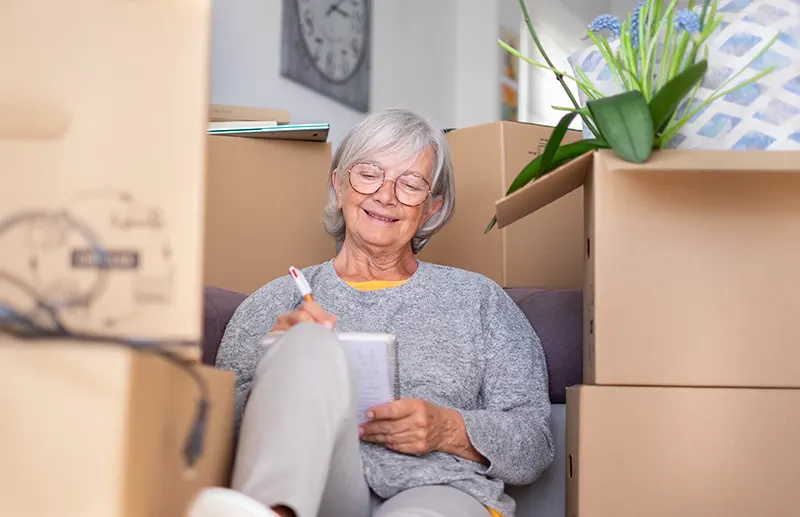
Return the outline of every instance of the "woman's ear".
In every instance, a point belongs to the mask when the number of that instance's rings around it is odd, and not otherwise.
[[[443,204],[443,199],[440,197],[438,197],[433,199],[426,211],[423,218],[423,224],[429,220],[434,214],[440,210]]]
[[[342,198],[343,194],[340,188],[340,183],[338,180],[338,169],[333,169],[331,179],[337,201],[337,207],[342,210],[343,205]]]

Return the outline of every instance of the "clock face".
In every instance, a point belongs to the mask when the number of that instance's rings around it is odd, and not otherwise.
[[[301,33],[307,51],[315,67],[328,79],[335,82],[346,82],[357,69],[364,53],[366,39],[368,11],[364,0],[297,0],[297,7]]]

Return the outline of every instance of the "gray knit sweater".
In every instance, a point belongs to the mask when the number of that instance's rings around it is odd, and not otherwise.
[[[325,310],[338,316],[337,331],[389,332],[398,338],[399,396],[424,399],[460,411],[473,446],[491,462],[489,467],[438,451],[419,457],[397,453],[378,445],[362,442],[362,456],[366,478],[374,493],[386,499],[407,488],[433,484],[448,484],[469,494],[508,517],[514,517],[515,503],[504,491],[504,484],[530,484],[552,463],[554,451],[550,428],[550,407],[545,359],[539,338],[519,308],[497,284],[482,275],[424,262],[404,285],[376,291],[359,291],[339,278],[330,261],[304,270],[317,301]],[[237,373],[237,429],[260,353],[260,337],[271,329],[279,315],[299,307],[302,299],[289,275],[272,281],[249,297],[237,310],[227,328],[218,353],[217,366]]]

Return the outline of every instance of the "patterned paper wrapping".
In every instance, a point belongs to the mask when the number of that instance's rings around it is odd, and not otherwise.
[[[800,150],[800,0],[720,0],[718,12],[724,20],[707,42],[709,69],[691,106],[696,107],[711,94],[726,78],[740,70],[779,32],[779,38],[766,53],[726,86],[726,90],[772,65],[775,70],[758,81],[719,98],[696,114],[670,142],[669,147],[687,149],[751,150],[756,149],[781,150]],[[619,92],[619,87],[596,47],[592,46],[570,56],[569,61],[573,69],[580,67],[603,94],[610,95]],[[615,52],[619,41],[613,41],[610,45]],[[687,101],[679,110],[679,114],[686,109]],[[586,99],[581,93],[581,101],[585,103]]]

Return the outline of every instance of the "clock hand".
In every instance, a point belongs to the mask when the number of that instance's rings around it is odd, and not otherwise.
[[[351,17],[350,16],[350,14],[346,11],[339,7],[335,7],[337,8],[335,10],[343,16],[347,18]]]
[[[330,5],[325,14],[328,16],[335,10],[341,10],[340,5],[346,0],[339,0]]]

